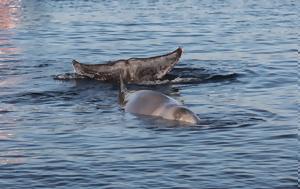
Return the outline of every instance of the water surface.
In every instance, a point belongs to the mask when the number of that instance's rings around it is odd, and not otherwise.
[[[298,15],[299,11],[299,1],[208,1],[204,0],[172,1],[88,1],[52,0],[47,2],[31,0],[0,0],[0,188],[186,188],[297,188],[298,153],[297,126],[298,105],[297,72],[299,24]],[[151,117],[132,115],[121,110],[117,104],[118,86],[85,79],[56,80],[54,76],[72,72],[71,60],[76,59],[85,63],[99,63],[109,60],[134,57],[147,57],[166,53],[179,47],[184,47],[184,55],[176,68],[179,75],[193,74],[201,78],[203,82],[185,83],[167,83],[155,86],[143,86],[163,92],[184,103],[200,116],[202,121],[197,127],[191,127]],[[234,78],[223,77],[234,73]],[[142,86],[131,86],[134,90]]]

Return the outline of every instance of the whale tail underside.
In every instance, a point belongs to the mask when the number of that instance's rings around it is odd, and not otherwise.
[[[121,106],[122,108],[126,103],[126,95],[128,92],[128,91],[125,84],[123,80],[122,74],[120,74],[119,90],[119,103]]]
[[[132,83],[139,83],[145,81],[155,81],[163,78],[166,74],[172,70],[174,66],[178,63],[181,56],[183,52],[182,48],[179,47],[174,51],[166,54],[155,56],[143,58],[135,58],[123,59],[96,64],[83,64],[73,59],[73,67],[75,71],[78,75],[82,75],[90,78],[99,80],[104,81],[114,82],[119,80],[119,75],[122,71],[124,81]]]

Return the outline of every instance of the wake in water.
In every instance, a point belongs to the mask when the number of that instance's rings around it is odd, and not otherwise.
[[[138,84],[136,85],[153,85],[174,84],[195,84],[200,83],[215,82],[219,82],[231,80],[234,80],[240,75],[236,73],[219,73],[199,68],[186,68],[182,67],[184,68],[173,68],[171,72],[167,74],[161,79],[153,81],[145,81]],[[85,76],[74,73],[64,73],[66,74],[61,74],[54,76],[54,79],[59,80],[67,81],[70,80],[79,80],[84,79],[86,80],[91,79]],[[103,82],[105,81],[100,81]]]

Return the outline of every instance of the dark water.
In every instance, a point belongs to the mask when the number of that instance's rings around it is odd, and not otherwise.
[[[297,85],[299,32],[299,1],[241,1],[199,1],[195,0],[181,1],[91,1],[70,1],[0,0],[0,189],[21,188],[250,188],[284,188],[299,188],[297,173],[299,166],[297,155],[299,151],[298,138],[298,89]],[[181,83],[169,83],[149,87],[163,92],[183,102],[202,118],[202,123],[194,128],[150,117],[139,117],[121,111],[117,103],[118,86],[85,79],[55,80],[56,75],[72,72],[71,59],[89,63],[97,63],[113,59],[159,55],[174,50],[180,45],[186,51],[177,67],[177,75],[185,76],[190,74],[205,78],[203,82]]]

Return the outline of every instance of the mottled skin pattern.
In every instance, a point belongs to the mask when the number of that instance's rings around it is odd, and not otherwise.
[[[179,60],[182,54],[183,50],[179,48],[174,51],[170,53],[164,55],[146,58],[132,58],[125,60],[120,60],[107,62],[103,64],[82,64],[73,59],[73,65],[74,69],[77,74],[86,76],[95,79],[105,81],[113,81],[111,82],[119,81],[120,73],[124,80],[128,83],[138,83],[144,81],[152,81],[160,79],[170,71]]]
[[[150,90],[142,90],[129,94],[125,94],[124,102],[122,103],[126,112],[145,115],[157,116],[165,119],[172,120],[194,124],[199,123],[199,119],[196,114],[175,100],[159,92]]]

